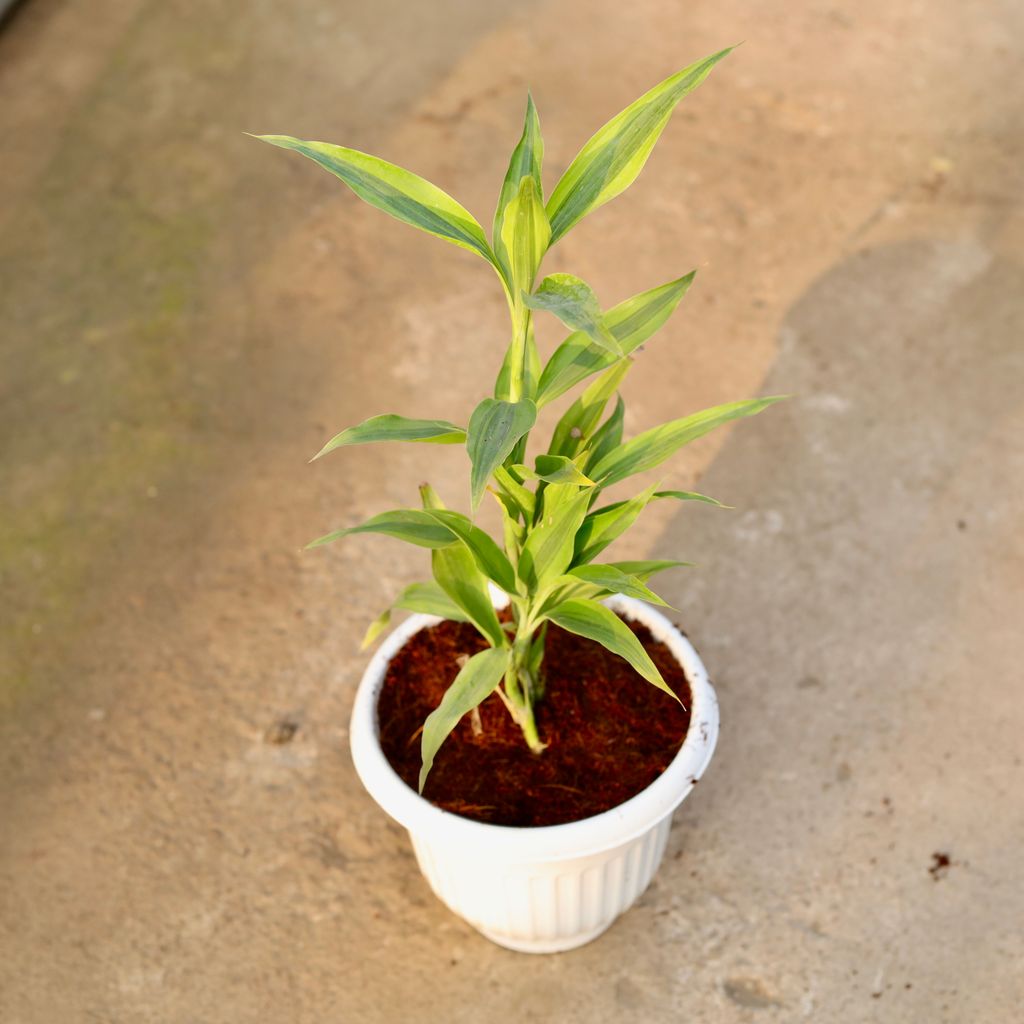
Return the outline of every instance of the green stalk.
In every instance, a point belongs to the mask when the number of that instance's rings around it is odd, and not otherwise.
[[[506,704],[515,722],[519,725],[528,746],[533,753],[541,753],[547,745],[540,740],[535,720],[534,706],[539,697],[536,679],[530,666],[533,649],[532,636],[535,629],[529,616],[513,606],[517,621],[517,629],[512,648],[512,663],[505,675],[504,687]]]
[[[509,400],[515,402],[529,396],[525,394],[527,381],[529,374],[529,338],[532,313],[522,302],[521,297],[510,301],[510,311],[512,323],[512,342],[511,371],[509,383]]]
[[[531,638],[535,627],[531,626],[529,613],[516,603],[513,608],[517,628],[513,645],[512,663],[505,677],[505,691],[514,719],[520,727],[527,745],[533,753],[538,754],[547,746],[540,739],[535,722],[534,703],[539,698],[537,683],[530,669],[532,648]],[[530,373],[531,326],[532,312],[517,294],[509,303],[512,326],[512,350],[510,355],[509,400],[514,402],[523,399]],[[524,461],[529,434],[521,437],[504,463],[504,469]]]

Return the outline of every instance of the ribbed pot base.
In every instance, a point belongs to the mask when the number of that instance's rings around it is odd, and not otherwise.
[[[436,895],[489,939],[509,949],[534,953],[559,952],[581,946],[597,937],[647,889],[662,858],[672,822],[670,813],[646,832],[615,848],[577,858],[509,864],[463,856],[433,846],[421,836],[411,836],[418,863]]]
[[[496,944],[516,952],[539,954],[559,953],[578,948],[596,939],[611,927],[614,921],[609,921],[590,931],[567,938],[552,940],[546,939],[522,940],[512,939],[506,936],[479,929],[481,934]]]

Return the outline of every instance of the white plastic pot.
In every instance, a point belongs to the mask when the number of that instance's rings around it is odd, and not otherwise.
[[[717,700],[703,664],[689,641],[661,613],[634,599],[616,596],[606,602],[612,609],[647,626],[655,638],[666,644],[684,669],[691,691],[691,721],[686,739],[668,768],[645,790],[611,810],[573,823],[533,828],[519,828],[480,823],[442,810],[416,794],[393,770],[380,749],[376,704],[389,661],[416,631],[441,621],[429,615],[413,615],[387,637],[366,669],[357,692],[350,734],[354,764],[363,784],[379,805],[409,831],[420,868],[434,891],[448,907],[497,944],[522,952],[547,953],[573,949],[596,938],[645,891],[662,859],[674,811],[704,772],[717,741],[719,718]]]

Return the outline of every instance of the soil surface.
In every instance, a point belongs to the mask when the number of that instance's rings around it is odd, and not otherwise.
[[[626,662],[592,641],[550,626],[545,647],[545,696],[536,709],[538,728],[547,749],[540,755],[533,754],[496,693],[482,703],[479,716],[466,715],[439,750],[423,794],[439,807],[475,820],[510,826],[544,826],[571,822],[609,810],[645,789],[663,772],[679,750],[689,727],[690,690],[685,674],[665,644],[655,640],[645,626],[626,620],[682,702],[682,706],[638,675]],[[483,649],[486,644],[470,624],[444,622],[416,633],[391,661],[378,702],[382,749],[395,771],[415,790],[420,767],[420,737],[423,724],[457,674],[462,658]]]

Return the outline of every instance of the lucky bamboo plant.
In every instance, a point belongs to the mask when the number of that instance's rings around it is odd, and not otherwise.
[[[533,710],[544,694],[544,645],[548,622],[595,641],[628,661],[643,678],[672,693],[635,635],[601,600],[614,593],[666,604],[645,584],[657,572],[687,563],[675,561],[595,562],[599,554],[635,521],[647,503],[664,498],[719,503],[698,493],[649,487],[632,498],[597,506],[604,489],[663,462],[684,445],[725,422],[758,413],[777,398],[728,403],[664,424],[623,442],[623,399],[616,393],[631,364],[630,354],[666,322],[691,284],[694,272],[635,296],[603,313],[590,286],[571,274],[554,273],[535,283],[544,254],[585,216],[623,191],[636,179],[678,102],[698,85],[730,50],[723,50],[668,77],[601,128],[580,151],[545,202],[541,178],[543,146],[535,103],[528,97],[524,130],[512,154],[499,196],[490,241],[474,216],[443,191],[407,170],[351,148],[275,135],[258,138],[304,155],[336,175],[362,199],[399,220],[476,253],[493,267],[505,293],[511,318],[511,338],[491,396],[481,400],[464,428],[447,421],[379,415],[337,434],[315,457],[348,445],[385,441],[465,444],[470,462],[470,507],[474,513],[487,490],[497,499],[503,520],[503,544],[498,543],[465,514],[447,509],[429,484],[421,487],[422,507],[391,510],[311,542],[314,547],[357,533],[383,533],[432,550],[433,582],[412,584],[368,629],[366,645],[384,630],[395,607],[472,623],[490,646],[467,660],[422,729],[421,791],[437,751],[461,718],[495,692],[519,726],[531,751],[544,750]],[[558,421],[545,451],[527,465],[527,443],[539,410],[591,376],[592,381]],[[551,313],[572,330],[542,367],[532,322],[534,311]],[[503,623],[494,609],[489,581],[509,596],[511,619]]]

